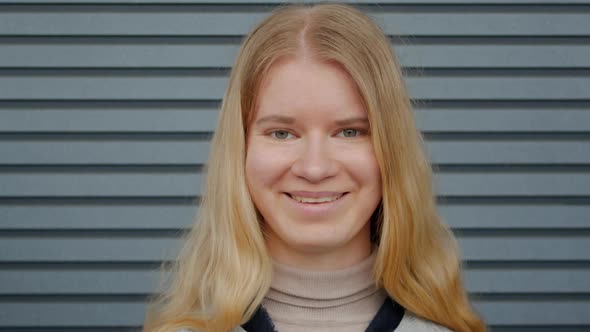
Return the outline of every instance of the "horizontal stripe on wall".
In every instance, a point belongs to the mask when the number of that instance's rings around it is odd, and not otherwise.
[[[24,77],[16,76],[0,76],[0,100],[129,100],[218,100],[222,98],[228,79],[221,77],[160,77],[156,76],[134,77],[95,77],[91,76],[59,77],[33,76]],[[590,94],[590,77],[553,77],[549,76],[531,77],[514,76],[508,77],[458,77],[454,76],[442,77],[409,77],[406,81],[411,97],[415,99],[459,100],[520,99],[552,100],[557,99],[568,100],[586,99]]]
[[[101,11],[100,7],[89,7],[85,13],[83,5],[78,11],[64,12],[0,12],[0,35],[11,36],[79,36],[83,35],[106,36],[229,36],[244,35],[259,21],[268,15],[269,11],[255,8],[246,12],[230,12],[214,11],[200,12],[198,6],[193,10],[186,9],[180,10],[169,7],[159,7],[157,13],[143,11],[138,7],[133,15],[123,12]],[[582,12],[552,12],[548,8],[546,13],[527,12],[525,20],[522,13],[510,11],[509,7],[502,12],[498,11],[491,12],[487,9],[480,12],[452,13],[429,12],[427,7],[421,12],[387,12],[386,8],[370,15],[381,25],[385,33],[392,35],[427,36],[518,36],[522,35],[535,36],[585,36],[589,34],[587,24],[590,14]]]
[[[138,109],[122,108],[118,106],[93,106],[91,101],[87,107],[62,106],[64,108],[46,107],[13,107],[0,105],[0,115],[3,121],[0,122],[0,133],[174,133],[213,132],[218,116],[218,110],[193,107],[178,108],[162,106],[142,107]],[[586,108],[580,107],[572,108],[565,105],[560,108],[537,105],[525,107],[487,107],[483,104],[475,107],[437,108],[430,108],[426,105],[419,105],[415,111],[416,123],[422,132],[446,132],[459,133],[485,132],[500,133],[521,132],[534,133],[553,132],[590,132],[590,105]]]
[[[0,247],[2,254],[0,261],[4,263],[81,262],[154,262],[175,259],[180,245],[179,239],[142,235],[116,235],[93,236],[90,232],[72,237],[60,237],[46,238],[42,236],[0,236]],[[565,262],[572,261],[590,260],[590,235],[585,232],[579,232],[574,231],[569,236],[559,235],[548,235],[510,236],[505,234],[495,235],[464,235],[458,234],[458,240],[465,260],[502,261],[534,261],[538,262],[560,260]]]
[[[26,200],[22,204],[0,205],[0,231],[7,230],[124,230],[152,231],[173,229],[189,229],[198,210],[195,203],[191,205],[161,205],[147,201],[142,205],[125,204],[109,205],[102,203],[70,205],[67,199],[58,205],[38,204],[27,204]],[[443,220],[454,229],[469,230],[516,229],[534,230],[585,229],[590,228],[590,206],[571,203],[567,204],[549,203],[526,204],[520,203],[455,204],[444,202],[439,204],[439,211]]]
[[[200,193],[202,176],[196,172],[146,172],[138,170],[127,174],[119,172],[82,172],[52,173],[48,172],[38,173],[0,173],[0,187],[3,188],[0,197],[102,197],[166,197],[195,196]],[[446,196],[590,196],[590,174],[586,172],[551,173],[547,172],[504,172],[500,173],[484,172],[442,172],[437,175],[435,179],[438,194]]]
[[[205,164],[209,153],[209,143],[200,141],[176,142],[132,142],[117,140],[99,142],[67,141],[0,142],[0,164],[5,165],[159,165],[172,165]],[[590,164],[590,144],[586,141],[558,141],[543,140],[529,142],[525,141],[498,141],[482,140],[458,141],[429,141],[426,146],[435,164],[454,165],[503,164],[520,164],[565,165]]]
[[[113,299],[94,302],[87,300],[74,303],[53,302],[0,302],[0,320],[7,326],[17,327],[34,326],[56,326],[63,327],[72,326],[76,327],[85,326],[139,326],[143,321],[145,307],[141,300],[132,301],[119,299]],[[547,300],[527,299],[506,301],[500,300],[475,300],[474,305],[477,310],[488,313],[488,324],[515,325],[529,325],[532,320],[537,325],[561,325],[590,324],[590,319],[579,300]],[[67,311],[68,315],[61,317],[55,314]],[[521,315],[511,315],[512,312],[519,312]]]
[[[153,293],[161,279],[169,274],[160,275],[158,271],[143,269],[126,269],[122,268],[106,270],[98,269],[87,270],[81,269],[37,269],[33,268],[21,269],[16,268],[10,271],[0,270],[0,293],[6,296],[24,294],[28,296],[43,295],[49,296],[66,295],[116,295],[120,294],[137,295],[147,295]],[[491,293],[514,294],[538,293],[549,294],[590,293],[590,270],[586,268],[523,268],[515,270],[510,268],[495,267],[486,269],[466,268],[464,274],[467,290],[472,293]]]
[[[184,68],[231,67],[237,53],[238,45],[199,44],[195,45],[169,45],[175,41],[162,41],[161,44],[145,45],[111,44],[99,40],[89,45],[54,44],[49,40],[50,45],[24,44],[25,38],[17,44],[1,43],[0,64],[5,67],[30,68]],[[590,46],[582,44],[578,45],[519,45],[485,44],[483,39],[479,44],[451,45],[442,43],[431,45],[393,45],[403,67],[431,68],[590,68]]]

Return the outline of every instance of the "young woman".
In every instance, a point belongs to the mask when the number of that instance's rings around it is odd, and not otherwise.
[[[185,246],[175,266],[172,282],[152,304],[145,323],[145,331],[245,331],[485,331],[484,324],[471,307],[460,277],[461,268],[456,241],[437,213],[432,185],[432,169],[424,153],[422,138],[415,125],[399,64],[391,50],[390,42],[374,22],[356,9],[344,5],[324,4],[313,6],[288,6],[279,9],[259,24],[245,39],[233,68],[212,144],[205,189],[198,219],[187,237]]]

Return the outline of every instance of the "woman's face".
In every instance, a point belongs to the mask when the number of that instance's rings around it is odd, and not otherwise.
[[[361,260],[369,254],[371,249],[369,220],[381,198],[381,178],[370,137],[367,113],[353,82],[347,73],[337,65],[296,58],[288,58],[274,64],[261,86],[258,97],[258,104],[254,118],[248,129],[246,167],[246,180],[254,203],[264,219],[267,243],[274,259],[285,264],[310,267],[310,262],[324,261],[320,267],[327,268],[327,264],[334,268],[347,266]]]

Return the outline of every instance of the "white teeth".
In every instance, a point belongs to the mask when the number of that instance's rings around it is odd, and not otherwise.
[[[340,198],[344,194],[338,194],[338,195],[322,197],[314,198],[291,195],[292,198],[297,201],[301,203],[321,203],[334,201]]]

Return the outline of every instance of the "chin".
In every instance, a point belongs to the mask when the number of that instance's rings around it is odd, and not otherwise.
[[[345,240],[337,239],[329,239],[325,238],[321,238],[299,239],[301,240],[293,244],[293,246],[303,252],[316,253],[322,253],[332,251],[345,246],[346,242]]]
[[[361,241],[360,236],[362,236],[362,231],[354,235],[344,233],[336,234],[332,231],[326,231],[324,232],[317,230],[307,233],[303,232],[299,232],[296,234],[291,234],[290,239],[287,239],[289,246],[296,249],[301,252],[314,253],[318,254],[336,251],[347,251],[351,248],[358,247]]]

